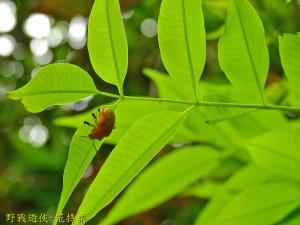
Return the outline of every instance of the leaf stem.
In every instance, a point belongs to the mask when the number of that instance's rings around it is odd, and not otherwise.
[[[187,105],[197,105],[197,103],[193,101],[180,100],[174,99],[165,99],[159,98],[143,97],[138,97],[128,96],[124,96],[124,100],[130,100],[147,101],[158,102],[175,103]]]
[[[279,106],[273,105],[264,105],[252,104],[234,103],[215,102],[200,102],[199,104],[200,106],[213,107],[227,107],[244,108],[248,108],[266,110],[272,110],[283,111],[296,112],[300,112],[300,107]]]
[[[171,99],[157,98],[146,97],[130,96],[121,96],[105,92],[103,92],[99,91],[98,94],[109,97],[127,100],[140,101],[146,101],[170,103],[175,103],[179,104],[195,106],[215,107],[219,107],[240,108],[245,108],[265,110],[273,110],[289,112],[300,112],[300,107],[281,106],[271,105],[248,104],[243,103],[239,103],[217,102],[200,102],[184,100]]]
[[[98,91],[98,94],[101,95],[105,96],[119,99],[120,98],[122,97],[119,95],[109,93],[105,92]]]

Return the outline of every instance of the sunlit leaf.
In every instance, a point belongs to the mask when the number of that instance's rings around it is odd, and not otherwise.
[[[234,195],[235,194],[224,192],[220,192],[212,199],[210,201],[206,206],[200,213],[194,224],[195,225],[206,225],[210,223],[216,216],[224,206]]]
[[[299,66],[300,56],[300,33],[296,33],[298,34],[283,34],[285,35],[279,37],[279,42],[281,61],[282,64],[287,77],[288,77],[289,83],[300,96],[299,86],[300,84],[300,70]]]
[[[247,138],[251,138],[272,130],[276,130],[285,129],[289,126],[288,120],[286,118],[281,112],[275,111],[256,110],[256,111],[241,117],[237,117],[233,120],[229,121],[232,126],[235,130],[235,131],[239,133],[241,137]],[[229,131],[228,127],[226,131]],[[276,123],[273,122],[276,121]]]
[[[117,118],[116,125],[117,129],[104,141],[107,143],[116,144],[118,141],[130,127],[133,123],[145,115],[151,113],[159,111],[167,111],[172,110],[177,111],[181,111],[187,108],[187,106],[182,104],[172,103],[155,102],[135,100],[128,101],[122,101],[118,106],[115,112]],[[175,136],[173,137],[171,142],[178,142],[197,141],[212,142],[216,145],[221,146],[226,146],[231,145],[231,139],[235,141],[236,137],[232,137],[228,134],[224,134],[222,130],[228,128],[220,126],[220,128],[215,127],[205,123],[205,120],[200,110],[198,108],[191,111]],[[77,128],[81,123],[89,114],[89,112],[73,116],[64,117],[55,119],[55,124],[61,126]]]
[[[63,188],[58,207],[56,215],[60,215],[66,204],[74,189],[81,179],[84,173],[90,164],[96,153],[99,148],[103,142],[97,140],[93,142],[87,137],[91,131],[91,127],[83,124],[84,120],[80,123],[82,124],[78,129],[74,135],[71,142],[70,147],[69,153],[67,161],[64,172],[63,181]],[[92,124],[94,123],[93,119],[91,115],[90,115],[84,119]],[[94,114],[98,114],[98,110],[94,110]],[[57,224],[57,220],[54,220],[53,225]]]
[[[116,204],[107,217],[101,224],[102,225],[114,224],[119,221],[129,216],[137,214],[154,207],[163,202],[173,197],[183,191],[183,190],[201,177],[206,176],[217,165],[220,154],[213,149],[201,146],[195,146],[178,150],[157,161],[144,171],[132,184],[126,192]]]
[[[206,225],[213,221],[220,212],[233,197],[242,191],[244,191],[254,186],[262,184],[273,181],[281,181],[282,177],[276,175],[254,164],[249,164],[236,172],[225,182],[222,184],[218,184],[216,191],[212,197],[212,198],[208,204],[204,209],[199,215],[196,221],[195,225]],[[195,187],[196,194],[201,192],[203,193],[201,189],[201,185]]]
[[[230,85],[222,84],[217,84],[203,81],[199,83],[199,94],[198,94],[202,101],[214,102],[227,103],[234,103],[237,101],[247,103],[253,102],[253,93],[242,92],[242,91],[235,89]],[[161,98],[182,99],[190,100],[194,98],[189,91],[189,87],[180,85],[173,79],[167,75],[152,69],[145,69],[144,71],[145,75],[152,79],[155,83],[158,89],[159,95]],[[225,106],[208,107],[204,106],[203,109],[206,122],[210,122],[212,123],[234,118],[254,111],[254,109],[249,109],[234,107],[223,107]],[[199,117],[203,116],[199,113]]]
[[[231,199],[221,211],[215,219],[207,224],[212,225],[251,225],[256,224],[265,225],[274,224],[282,219],[290,212],[300,205],[300,186],[294,183],[285,181],[287,182],[273,182],[259,185],[248,189],[240,193]]]
[[[300,136],[298,132],[288,131],[274,131],[262,135],[252,139],[246,142],[245,144],[249,152],[255,163],[256,163],[262,167],[287,177],[295,180],[299,182],[300,180],[300,153],[299,149],[300,143]]]
[[[89,111],[74,115],[70,116],[66,116],[57,118],[53,121],[55,125],[65,127],[73,128],[77,129],[81,124],[82,126],[82,121],[83,121],[88,117],[92,114],[91,113],[95,111],[95,109],[91,110],[89,110]]]
[[[192,92],[195,98],[198,87],[198,82],[204,68],[206,53],[206,39],[202,9],[202,0],[165,0],[162,1],[158,24],[158,35],[160,48],[163,62],[170,75],[176,79],[181,84],[187,85]]]
[[[106,82],[116,85],[121,93],[124,79],[127,71],[128,61],[128,49],[126,36],[120,10],[119,1],[117,0],[96,0],[94,3],[89,20],[88,29],[88,49],[92,65],[97,74]]]
[[[114,130],[114,131],[110,136],[106,138],[105,142],[107,143],[116,144],[121,137],[126,133],[130,126],[136,121],[147,114],[159,111],[167,111],[172,110],[181,111],[187,108],[187,106],[181,104],[171,103],[154,102],[148,101],[133,100],[127,101],[126,100],[119,103],[117,109],[116,107],[115,114],[117,119],[115,125],[118,129]],[[91,111],[87,112],[73,116],[63,117],[55,119],[55,124],[61,126],[75,128],[82,124],[82,121],[91,114]]]
[[[151,79],[153,81],[154,81],[159,90],[159,96],[162,98],[183,99],[192,100],[194,97],[187,86],[183,86],[179,84],[176,80],[166,74],[164,74],[155,70],[151,69],[144,69],[143,71],[145,75]]]
[[[236,88],[257,92],[262,101],[263,95],[263,90],[268,72],[269,60],[268,51],[265,39],[263,24],[252,6],[247,0],[231,0],[228,9],[228,14],[224,33],[219,42],[219,59],[222,70],[225,72],[228,78]]]
[[[246,166],[239,170],[228,180],[226,182],[224,186],[225,190],[231,192],[237,192],[245,190],[252,186],[253,186],[267,182],[274,181],[279,181],[283,179],[282,177],[275,173],[273,173],[252,163]]]
[[[217,122],[221,121],[235,118],[239,116],[245,115],[247,114],[255,111],[255,109],[247,108],[232,107],[218,106],[202,106],[203,110],[206,121],[206,122],[211,123]],[[226,103],[235,103],[226,97],[219,95],[211,95],[209,96],[205,96],[204,99],[205,102],[209,102],[213,103],[217,102]]]
[[[287,216],[280,222],[275,225],[299,225],[300,223],[300,207],[299,207]]]
[[[169,111],[163,111],[147,115],[136,122],[120,140],[106,161],[95,179],[89,188],[81,204],[77,214],[81,215],[85,214],[87,220],[91,219],[94,216],[114,199],[149,162],[174,135],[178,129],[188,112],[181,113]]]
[[[228,127],[223,128],[221,124],[220,127],[215,127],[205,123],[205,119],[202,112],[200,106],[191,111],[180,130],[176,135],[173,140],[181,142],[192,141],[196,141],[213,142],[214,144],[224,146],[231,145],[232,143],[231,139],[236,141],[236,138],[228,134],[225,134],[222,130]],[[146,75],[154,81],[158,89],[159,97],[164,98],[187,99],[192,99],[193,97],[189,92],[186,86],[178,86],[175,80],[171,77],[167,75],[151,69],[147,69],[143,71]],[[214,93],[223,94],[227,96],[230,89],[229,85],[219,85],[207,82],[200,82],[199,87],[199,95],[206,95]]]
[[[212,198],[219,193],[223,186],[222,183],[218,182],[210,181],[204,181],[204,182],[189,189],[184,193],[182,194],[185,196],[192,196],[197,197],[200,199],[208,199]]]
[[[17,100],[21,99],[27,110],[33,112],[39,112],[52,105],[60,105],[73,102],[88,96],[99,93],[98,92],[90,75],[80,68],[74,65],[70,64],[52,64],[42,68],[25,86],[17,90],[10,92],[9,96],[13,99]]]

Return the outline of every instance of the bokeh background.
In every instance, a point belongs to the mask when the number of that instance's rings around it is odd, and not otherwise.
[[[115,93],[115,88],[101,81],[91,67],[86,46],[88,16],[94,0],[0,0],[0,224],[5,224],[5,213],[46,213],[50,216],[54,214],[61,193],[63,169],[67,158],[68,146],[75,130],[60,127],[53,124],[54,119],[62,116],[73,115],[86,111],[109,100],[105,98],[87,98],[75,103],[62,106],[51,107],[43,112],[34,115],[26,111],[20,102],[11,101],[7,97],[7,93],[26,84],[36,73],[41,67],[50,63],[61,62],[73,63],[82,67],[92,75],[99,89]],[[147,67],[154,68],[160,71],[165,71],[161,61],[157,38],[157,20],[159,12],[160,0],[120,0],[129,46],[129,68],[124,87],[126,95],[156,95],[156,89],[147,77],[143,75],[142,70]],[[300,0],[288,3],[284,0],[252,0],[253,3],[264,23],[271,61],[268,85],[279,82],[283,76],[278,51],[278,35],[283,33],[300,31]],[[163,225],[191,224],[204,203],[190,197],[171,200],[154,209],[126,221],[120,224]],[[218,65],[217,54],[217,40],[223,31],[227,5],[227,0],[203,0],[207,38],[207,61],[203,79],[207,79],[217,82],[227,82]],[[104,146],[103,155],[96,158],[85,174],[83,179],[74,193],[67,207],[69,212],[75,212],[81,200],[88,185],[96,174],[112,146]]]

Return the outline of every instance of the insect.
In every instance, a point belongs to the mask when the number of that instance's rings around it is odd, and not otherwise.
[[[94,125],[86,121],[84,121],[84,124],[93,127],[90,134],[87,136],[83,136],[90,138],[90,139],[93,143],[95,150],[97,151],[96,149],[93,141],[96,140],[101,140],[105,137],[109,136],[114,128],[115,128],[115,116],[114,111],[109,108],[101,108],[103,109],[98,109],[99,114],[99,118],[98,119],[94,113],[92,113],[92,115],[94,119]]]

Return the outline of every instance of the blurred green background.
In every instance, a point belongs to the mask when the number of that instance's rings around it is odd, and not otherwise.
[[[73,63],[82,67],[92,75],[99,89],[115,93],[115,88],[101,81],[91,67],[86,46],[87,24],[88,16],[94,0],[0,0],[0,180],[0,224],[5,224],[5,213],[46,213],[50,216],[54,214],[61,193],[63,169],[67,158],[68,146],[75,130],[58,127],[53,124],[53,119],[63,116],[72,115],[88,110],[109,100],[104,98],[87,98],[75,103],[63,106],[56,106],[34,115],[26,111],[21,103],[7,99],[7,93],[26,84],[41,67],[50,63],[61,62]],[[161,61],[157,38],[157,20],[159,12],[160,0],[120,0],[129,46],[129,68],[124,86],[126,95],[156,95],[156,89],[147,77],[142,74],[143,68],[147,67],[154,68],[160,71],[165,71]],[[283,73],[278,52],[278,35],[287,32],[295,32],[300,30],[300,1],[293,1],[287,4],[285,0],[257,0],[252,2],[263,21],[270,53],[271,63],[268,85],[280,82]],[[215,82],[228,82],[220,69],[217,58],[217,39],[222,34],[227,5],[227,0],[204,0],[205,25],[207,32],[207,61],[203,79],[211,80]],[[157,208],[123,222],[122,224],[164,225],[191,224],[205,202],[200,203],[191,197],[171,200]],[[75,212],[89,183],[97,173],[106,156],[98,156],[90,166],[80,184],[76,189],[68,205],[69,212]],[[104,153],[108,153],[112,146],[104,146]]]

